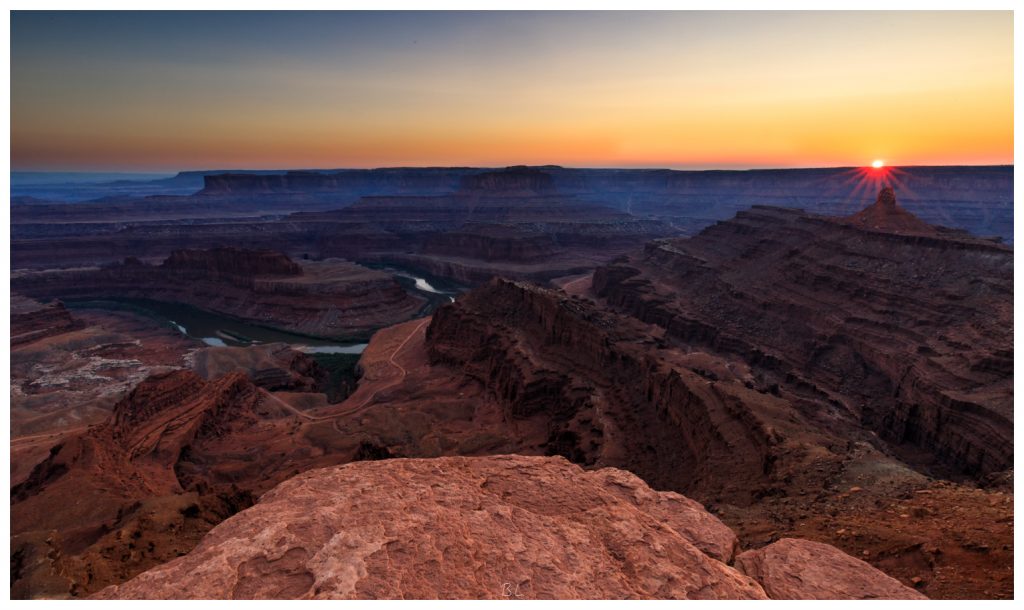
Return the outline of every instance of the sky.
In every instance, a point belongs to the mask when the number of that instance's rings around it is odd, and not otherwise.
[[[11,20],[11,153],[13,170],[58,171],[141,171],[544,164],[584,167],[724,168],[861,166],[881,158],[891,165],[1013,164],[1012,12],[678,12],[13,12]]]

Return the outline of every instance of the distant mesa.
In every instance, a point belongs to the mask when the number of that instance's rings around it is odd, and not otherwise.
[[[899,205],[896,200],[894,189],[890,187],[885,187],[880,190],[875,203],[847,218],[851,223],[869,229],[899,233],[936,234],[936,229]]]
[[[548,173],[533,168],[518,166],[498,171],[494,171],[465,176],[461,182],[461,192],[491,195],[517,196],[526,195],[541,195],[554,193],[556,189],[553,177]]]
[[[303,274],[302,267],[284,254],[273,250],[253,250],[231,247],[222,247],[205,250],[195,249],[175,250],[161,265],[164,269],[180,271],[200,271],[214,275],[224,274],[246,276],[298,276]]]

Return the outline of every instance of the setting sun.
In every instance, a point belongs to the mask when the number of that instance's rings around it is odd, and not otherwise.
[[[884,165],[884,161],[880,160],[874,160],[871,164],[872,167],[878,169],[878,168],[882,168]]]

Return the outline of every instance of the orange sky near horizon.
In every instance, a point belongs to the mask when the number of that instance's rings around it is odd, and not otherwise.
[[[163,14],[105,16],[14,14],[12,18],[12,168],[20,170],[150,170],[372,167],[381,166],[555,164],[570,166],[712,168],[858,166],[883,158],[890,165],[1013,164],[1012,13],[682,13],[625,13],[365,15]]]

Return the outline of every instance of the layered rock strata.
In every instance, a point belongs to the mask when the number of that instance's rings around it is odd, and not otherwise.
[[[11,347],[31,343],[40,339],[62,334],[74,330],[82,328],[84,324],[72,316],[62,302],[56,301],[46,304],[18,295],[12,295],[11,304]]]
[[[334,338],[363,337],[377,328],[410,318],[420,310],[426,301],[408,293],[389,275],[340,260],[294,262],[281,253],[218,247],[211,250],[177,250],[160,265],[150,265],[133,258],[105,267],[73,270],[15,273],[11,285],[26,294],[39,298],[74,298],[78,299],[133,298],[182,303],[270,327],[306,335]]]
[[[878,433],[896,449],[906,446],[905,457],[939,472],[953,471],[979,477],[1012,468],[1013,446],[1012,250],[1008,247],[929,227],[899,208],[888,189],[864,216],[836,220],[778,208],[756,208],[713,226],[691,239],[653,241],[641,254],[599,269],[593,281],[595,293],[614,309],[661,328],[669,342],[745,360],[766,384],[778,387],[811,416],[833,411]]]
[[[179,370],[149,377],[117,404],[106,422],[63,439],[23,482],[12,488],[12,596],[21,597],[82,595],[96,587],[123,579],[188,550],[214,524],[252,502],[252,486],[240,490],[235,482],[260,479],[266,469],[279,471],[289,450],[267,454],[291,413],[269,398],[242,373],[234,373],[206,382],[190,371]]]

